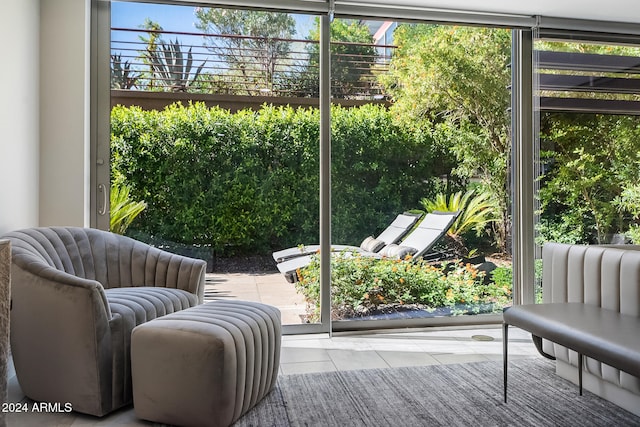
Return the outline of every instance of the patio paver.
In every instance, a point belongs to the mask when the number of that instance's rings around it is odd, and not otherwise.
[[[304,323],[304,317],[306,313],[306,304],[303,296],[296,292],[294,284],[288,283],[284,277],[278,273],[261,274],[247,273],[210,273],[206,275],[205,294],[205,301],[233,299],[259,302],[275,306],[281,311],[283,325]]]

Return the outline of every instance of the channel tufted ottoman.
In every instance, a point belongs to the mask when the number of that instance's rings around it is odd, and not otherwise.
[[[183,426],[228,426],[237,420],[270,392],[276,382],[279,365],[281,337],[281,323],[279,309],[260,303],[240,301],[215,301],[170,314],[142,324],[133,330],[131,341],[131,363],[133,386],[134,411],[139,418],[161,423]]]

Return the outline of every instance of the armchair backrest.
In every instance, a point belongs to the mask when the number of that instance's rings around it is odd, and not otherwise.
[[[184,257],[172,254],[127,237],[96,229],[73,227],[41,227],[20,230],[9,233],[4,236],[12,241],[13,255],[13,262],[26,270],[42,269],[50,267],[77,277],[98,281],[105,288],[136,286],[157,286],[176,287],[179,275],[197,275],[204,274],[204,261],[194,269],[192,263],[183,263]],[[191,268],[195,271],[183,271]]]

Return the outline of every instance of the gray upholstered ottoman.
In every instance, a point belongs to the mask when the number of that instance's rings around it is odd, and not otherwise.
[[[280,312],[277,308],[260,303],[237,301],[216,301],[164,316],[138,326],[133,331],[131,341],[131,360],[135,414],[140,418],[157,422],[182,426],[227,426],[233,423],[263,398],[273,387],[277,378],[280,354],[281,330]]]

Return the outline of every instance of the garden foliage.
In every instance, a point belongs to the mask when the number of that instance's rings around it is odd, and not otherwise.
[[[318,241],[319,213],[319,110],[265,106],[258,111],[244,110],[234,114],[219,108],[208,108],[202,104],[175,104],[162,111],[144,111],[137,107],[113,107],[111,119],[112,182],[129,186],[133,198],[147,202],[148,207],[129,228],[138,236],[143,235],[186,244],[210,245],[219,253],[258,253]],[[420,198],[434,195],[438,190],[443,161],[428,131],[411,129],[396,122],[383,107],[369,105],[351,109],[332,107],[332,204],[333,210],[332,237],[336,242],[358,245],[363,238],[384,228],[397,213],[418,207]]]
[[[546,241],[589,244],[609,242],[612,234],[626,232],[634,221],[640,199],[633,200],[631,187],[640,180],[640,121],[637,117],[588,114],[548,114],[541,116],[541,158],[543,163],[539,195],[540,199],[541,219],[538,231],[540,244]]]
[[[205,45],[213,55],[226,63],[227,72],[222,73],[218,65],[203,80],[214,81],[222,77],[222,82],[228,82],[237,79],[244,84],[231,91],[235,94],[250,95],[264,94],[261,89],[272,90],[279,80],[287,80],[287,64],[291,62],[290,56],[293,46],[292,39],[296,31],[296,21],[291,14],[265,11],[237,9],[207,8],[198,7],[194,10],[197,21],[194,26],[206,34]],[[228,91],[230,87],[222,87],[218,89]],[[231,38],[227,35],[238,35]]]
[[[123,185],[111,186],[110,195],[110,226],[109,230],[114,233],[121,234],[125,234],[127,229],[135,219],[147,206],[145,202],[131,200],[129,188]]]
[[[456,250],[461,256],[468,255],[470,249],[466,247],[466,243],[465,235],[474,232],[477,237],[481,236],[489,224],[497,219],[499,214],[496,204],[488,191],[482,191],[482,188],[468,190],[463,195],[462,190],[448,196],[443,193],[437,194],[434,199],[423,198],[420,203],[426,212],[438,211],[449,212],[459,212],[458,216],[446,233],[453,241]]]
[[[400,260],[387,258],[379,259],[364,257],[355,253],[332,257],[332,278],[331,283],[332,313],[333,319],[351,318],[385,312],[420,309],[429,312],[440,310],[440,314],[462,314],[496,312],[511,303],[511,268],[501,268],[494,270],[492,280],[485,280],[485,273],[477,270],[473,265],[456,262],[444,263],[436,267],[425,261]],[[317,321],[319,316],[320,262],[318,256],[314,256],[310,267],[297,271],[299,280],[296,284],[298,291],[304,295],[308,303],[308,311],[311,321]]]
[[[511,230],[510,217],[510,180],[509,176],[511,151],[510,136],[510,90],[511,35],[509,30],[460,26],[424,25],[403,24],[394,33],[394,42],[398,47],[391,62],[389,72],[380,77],[393,100],[392,112],[411,121],[434,127],[437,140],[455,154],[456,162],[452,171],[453,175],[466,180],[479,179],[486,191],[490,193],[500,216],[490,224],[493,229],[493,238],[501,251],[509,252],[508,242]]]
[[[341,19],[332,20],[330,28],[331,38],[330,50],[332,59],[330,75],[332,80],[331,93],[334,98],[348,98],[355,95],[371,95],[368,91],[372,86],[376,87],[372,73],[372,69],[376,56],[376,51],[373,38],[367,25],[354,20],[349,21]],[[318,73],[320,66],[320,43],[307,43],[305,48],[309,55],[309,63],[304,65],[299,83],[301,92],[319,98],[320,91]],[[320,38],[320,18],[315,18],[314,25],[306,39],[319,42]]]

